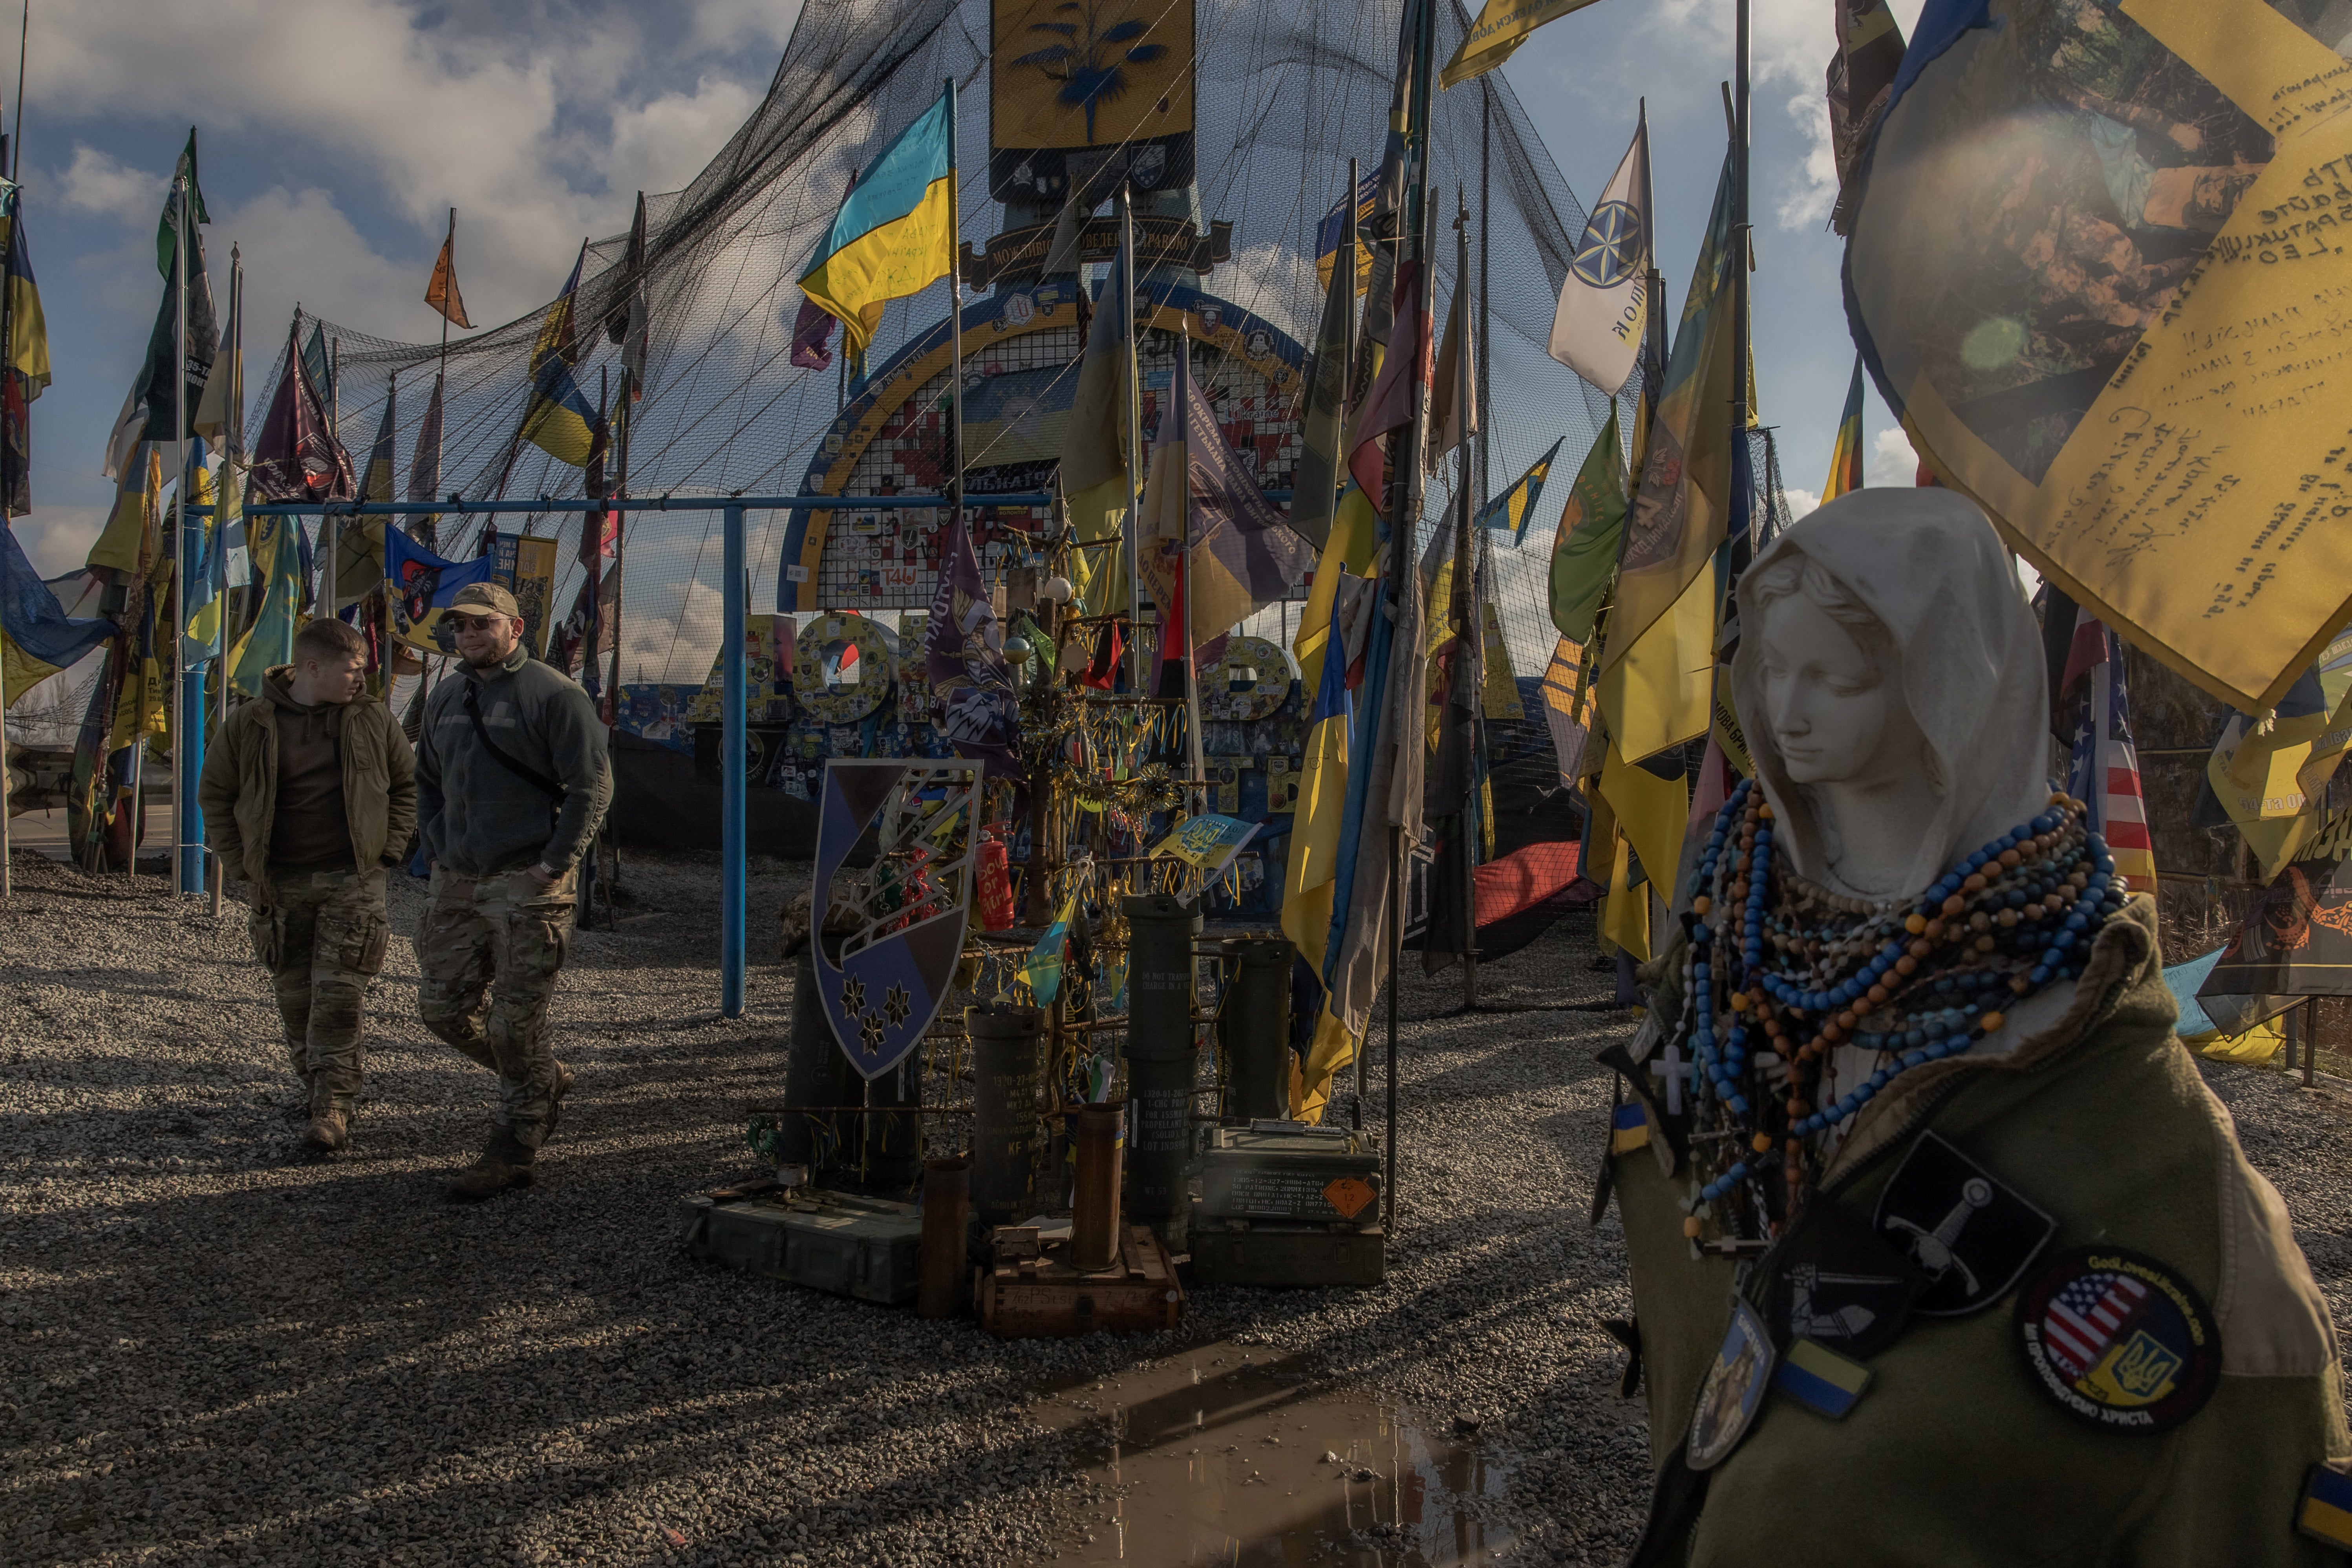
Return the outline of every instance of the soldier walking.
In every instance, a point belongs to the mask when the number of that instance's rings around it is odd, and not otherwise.
[[[448,611],[462,663],[458,679],[442,680],[426,701],[417,762],[420,835],[431,870],[430,904],[417,939],[420,1016],[427,1029],[499,1077],[499,1108],[490,1139],[478,1162],[457,1173],[446,1191],[454,1201],[478,1201],[532,1182],[535,1155],[552,1133],[573,1074],[554,1058],[545,1037],[547,1008],[571,939],[577,863],[606,808],[612,792],[604,730],[585,691],[521,646],[525,625],[512,594],[492,584],[461,588]]]
[[[337,619],[306,623],[293,639],[294,662],[265,672],[262,700],[244,702],[226,721],[205,759],[198,796],[224,876],[248,885],[248,928],[257,958],[269,973],[292,1065],[305,1086],[310,1114],[306,1142],[323,1152],[344,1149],[363,1078],[361,1005],[370,980],[383,966],[389,931],[385,910],[386,867],[404,850],[416,816],[412,750],[386,707],[365,693],[366,648],[360,633]]]

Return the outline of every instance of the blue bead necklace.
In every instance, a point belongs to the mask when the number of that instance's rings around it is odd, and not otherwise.
[[[2104,840],[2086,826],[2083,804],[2056,793],[2044,812],[1964,858],[1906,908],[1840,898],[1775,868],[1773,812],[1751,780],[1740,781],[1717,816],[1693,879],[1678,1042],[1689,1044],[1698,1131],[1711,1131],[1717,1173],[1699,1186],[1685,1231],[1696,1239],[1724,1200],[1752,1204],[1757,1234],[1775,1231],[1796,1213],[1818,1167],[1821,1135],[1845,1122],[1904,1072],[1961,1052],[2004,1024],[2003,1006],[2081,973],[2097,931],[2125,905],[2126,894]],[[1877,1047],[1880,1065],[1864,1079],[1825,1105],[1815,1099],[1830,1053],[1841,1043]],[[1777,1194],[1763,1158],[1778,1149],[1784,1154]]]

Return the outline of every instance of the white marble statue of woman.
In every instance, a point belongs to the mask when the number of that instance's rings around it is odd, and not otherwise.
[[[1634,1563],[1970,1564],[2271,1564],[2338,1560],[2307,1533],[2306,1491],[2347,1484],[2326,1465],[2352,1458],[2332,1325],[2276,1193],[2244,1160],[2230,1120],[2174,1036],[2148,899],[2124,889],[2082,808],[2049,783],[2045,680],[2036,625],[1993,530],[1970,501],[1947,489],[1863,489],[1820,509],[1761,552],[1741,582],[1734,701],[1757,766],[1697,847],[1684,937],[1653,966],[1659,1051],[1630,1067],[1610,1173],[1626,1231],[1657,1489]],[[1683,1094],[1660,1092],[1666,1060],[1693,1062]]]

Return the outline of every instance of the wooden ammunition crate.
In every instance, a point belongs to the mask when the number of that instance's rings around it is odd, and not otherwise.
[[[1373,1286],[1385,1279],[1385,1234],[1380,1225],[1330,1226],[1293,1222],[1225,1222],[1204,1217],[1196,1207],[1190,1233],[1192,1278],[1196,1285],[1241,1285],[1268,1287]]]
[[[682,1241],[693,1255],[771,1279],[892,1306],[914,1300],[919,1287],[921,1218],[916,1205],[825,1190],[806,1189],[727,1199],[695,1194],[681,1200]]]
[[[1175,1328],[1181,1319],[1185,1296],[1168,1251],[1148,1226],[1126,1226],[1118,1263],[1106,1273],[1080,1273],[1071,1263],[1070,1241],[1057,1237],[1045,1241],[1036,1258],[1005,1259],[981,1275],[975,1296],[982,1327],[1001,1338],[1072,1337],[1098,1331],[1149,1331]]]

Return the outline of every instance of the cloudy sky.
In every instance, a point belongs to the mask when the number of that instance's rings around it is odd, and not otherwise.
[[[31,17],[22,167],[30,240],[50,326],[57,382],[34,410],[36,513],[17,531],[44,573],[78,566],[112,492],[99,472],[106,429],[136,371],[160,295],[152,240],[167,177],[190,124],[199,125],[209,256],[216,282],[225,280],[231,245],[243,247],[253,333],[273,335],[297,303],[363,331],[408,341],[431,338],[438,320],[419,299],[451,206],[458,208],[463,289],[477,322],[502,322],[545,300],[561,284],[581,237],[625,229],[635,193],[685,184],[761,100],[798,12],[798,0],[220,0],[203,5],[137,0],[36,0]],[[1822,227],[1831,196],[1821,77],[1832,46],[1829,0],[1757,0],[1755,114],[1756,335],[1763,417],[1779,427],[1791,499],[1819,489],[1853,360],[1837,288],[1838,242]],[[1725,143],[1717,81],[1731,72],[1732,0],[1601,0],[1539,34],[1505,69],[1573,187],[1588,199],[1607,182],[1645,94],[1653,127],[1662,260],[1679,301]],[[1908,449],[1874,394],[1869,416],[1874,482],[1910,483]],[[1895,0],[1907,31],[1920,0]],[[248,334],[248,353],[266,362],[272,346]]]

